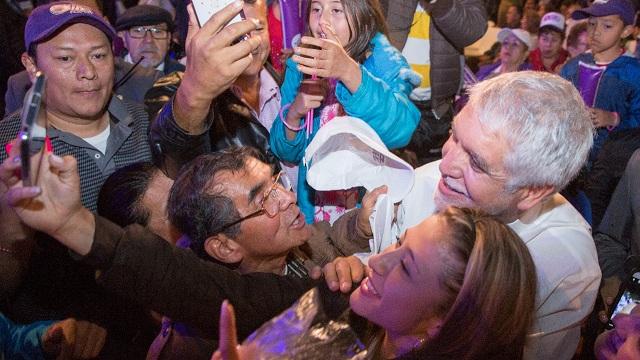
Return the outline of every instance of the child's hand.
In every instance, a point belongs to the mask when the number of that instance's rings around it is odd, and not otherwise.
[[[595,127],[616,127],[619,123],[619,119],[616,113],[611,112],[600,109],[595,108],[591,108],[590,113],[591,119]]]
[[[340,81],[353,93],[357,90],[361,82],[361,72],[358,63],[347,54],[331,25],[324,23],[320,26],[326,36],[326,39],[320,39],[312,37],[302,37],[301,44],[311,45],[317,48],[296,47],[295,54],[292,59],[298,64],[298,70],[305,74],[312,75],[316,75],[323,78],[334,78]]]
[[[319,95],[309,94],[299,91],[290,109],[288,114],[287,119],[288,124],[296,126],[298,124],[297,120],[304,116],[310,109],[314,109],[320,107],[321,103],[325,96]]]

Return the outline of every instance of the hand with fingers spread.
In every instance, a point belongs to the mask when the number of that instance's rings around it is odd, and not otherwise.
[[[107,333],[105,329],[95,324],[85,321],[77,321],[74,319],[68,319],[54,324],[49,328],[42,338],[42,346],[43,352],[49,355],[55,355],[57,359],[91,359],[97,357],[105,343]]]
[[[298,65],[298,70],[303,73],[309,75],[315,75],[322,78],[334,78],[342,82],[352,93],[356,92],[362,81],[360,67],[358,63],[347,53],[331,25],[323,22],[320,26],[326,38],[319,38],[304,36],[301,40],[301,45],[307,45],[308,47],[300,46],[296,47],[293,59]]]
[[[330,290],[335,291],[339,290],[347,294],[351,289],[354,282],[359,282],[364,278],[366,266],[355,256],[350,256],[348,257],[338,257],[333,261],[324,266],[323,271],[326,283]]]
[[[18,176],[20,167],[19,154],[19,145],[11,149],[9,156],[0,166],[0,179],[9,190],[5,193],[7,204],[13,208],[16,214],[24,224],[32,228],[49,234],[80,255],[88,253],[91,247],[95,223],[93,216],[87,209],[82,206],[80,199],[80,183],[76,160],[71,156],[59,157],[50,152],[44,154],[36,182],[39,186],[24,187]],[[36,153],[31,160],[34,169],[41,156]]]
[[[186,44],[187,64],[182,82],[176,93],[173,111],[177,121],[182,128],[191,133],[202,133],[205,128],[205,119],[210,106],[213,99],[228,88],[252,61],[252,54],[260,45],[260,36],[254,36],[234,44],[237,39],[250,32],[264,26],[254,19],[249,19],[225,26],[228,22],[242,10],[243,0],[236,0],[211,17],[200,29],[198,25],[192,5],[188,6],[189,19],[188,32]]]

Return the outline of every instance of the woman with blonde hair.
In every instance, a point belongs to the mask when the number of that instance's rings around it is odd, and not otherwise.
[[[535,303],[536,279],[534,264],[524,243],[509,227],[480,211],[450,207],[428,218],[405,233],[396,247],[370,258],[367,276],[350,296],[351,311],[370,321],[369,336],[362,337],[368,345],[366,358],[435,359],[521,359],[527,331],[532,324]],[[214,354],[214,359],[255,357],[262,349],[240,347],[237,354],[234,340],[230,341],[233,332],[231,307],[223,304],[220,326],[220,350]]]

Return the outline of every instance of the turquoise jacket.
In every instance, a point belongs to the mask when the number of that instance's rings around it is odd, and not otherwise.
[[[45,359],[41,349],[41,341],[42,337],[53,321],[41,321],[26,325],[16,325],[0,313],[0,359]]]
[[[377,132],[386,146],[391,149],[402,147],[408,143],[420,119],[420,113],[408,97],[411,92],[420,82],[420,76],[413,72],[402,54],[394,48],[383,34],[378,33],[371,42],[371,54],[360,66],[362,81],[356,92],[352,94],[341,82],[337,83],[335,90],[336,97],[343,107],[346,114],[364,120]],[[305,130],[300,130],[294,140],[289,141],[286,137],[285,128],[279,115],[274,122],[270,134],[270,144],[275,155],[283,161],[299,164],[297,197],[298,203],[308,223],[312,223],[314,214],[314,191],[306,182],[306,167],[302,162],[305,150],[319,128],[321,108],[314,110],[313,132],[307,140]],[[304,75],[296,69],[296,63],[289,59],[286,64],[285,80],[281,88],[282,102],[283,106],[294,102],[299,87]],[[286,110],[282,115],[286,117]]]

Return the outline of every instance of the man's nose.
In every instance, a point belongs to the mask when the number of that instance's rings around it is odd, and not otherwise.
[[[462,166],[465,160],[466,155],[460,146],[454,142],[451,135],[444,145],[442,151],[442,160],[439,166],[440,171],[442,174],[456,178],[461,177],[462,171]]]
[[[83,57],[79,57],[78,63],[76,66],[76,72],[78,80],[84,79],[88,79],[90,80],[95,78],[97,74],[95,66],[91,60]]]

